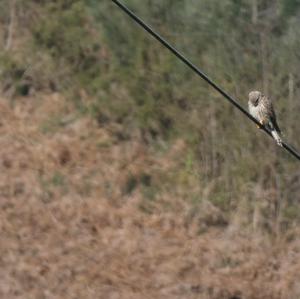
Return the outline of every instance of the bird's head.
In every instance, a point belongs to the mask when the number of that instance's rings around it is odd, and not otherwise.
[[[251,91],[249,94],[249,101],[252,105],[257,106],[262,95],[262,93],[258,91]]]

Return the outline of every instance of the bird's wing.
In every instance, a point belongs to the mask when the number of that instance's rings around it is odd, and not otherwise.
[[[271,99],[265,96],[263,96],[264,105],[269,118],[271,123],[272,126],[273,124],[274,129],[280,133],[280,129],[278,125],[276,116],[275,112]]]

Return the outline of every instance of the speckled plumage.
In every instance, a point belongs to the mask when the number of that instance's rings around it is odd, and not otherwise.
[[[261,92],[257,91],[253,91],[249,93],[249,98],[248,105],[250,114],[260,122],[263,126],[267,127],[271,131],[272,135],[278,144],[278,145],[282,145],[282,141],[280,135],[280,130],[278,125],[277,122],[275,113],[271,99],[261,93]]]

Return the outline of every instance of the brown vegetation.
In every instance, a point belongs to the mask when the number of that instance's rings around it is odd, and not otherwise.
[[[195,206],[185,199],[184,188],[173,186],[173,192],[161,190],[158,196],[151,188],[170,172],[177,172],[180,157],[187,148],[182,140],[177,140],[168,150],[158,153],[147,147],[137,138],[133,140],[118,141],[118,126],[99,127],[98,123],[88,118],[76,118],[69,104],[59,95],[20,100],[13,106],[2,99],[0,113],[1,122],[0,159],[1,170],[0,235],[0,298],[187,298],[228,299],[238,298],[265,299],[299,298],[300,294],[300,253],[299,232],[294,229],[283,235],[267,234],[261,225],[254,229],[243,228],[242,209],[231,214],[231,220],[216,207],[204,200]],[[48,126],[49,122],[62,114],[62,122]]]

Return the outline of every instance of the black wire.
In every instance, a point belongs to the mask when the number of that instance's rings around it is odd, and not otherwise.
[[[260,125],[261,124],[231,96],[227,93],[215,83],[204,73],[196,66],[191,62],[182,54],[171,45],[162,37],[157,33],[148,25],[123,4],[116,0],[111,0],[136,22],[161,43],[167,48],[176,56],[196,73],[222,95],[232,104],[243,113],[247,117],[255,123],[270,136],[273,138],[270,130],[265,127]],[[282,146],[291,154],[299,160],[300,160],[300,154],[288,144],[282,141]]]

